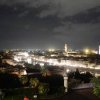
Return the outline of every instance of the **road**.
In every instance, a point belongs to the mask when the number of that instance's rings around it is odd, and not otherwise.
[[[64,96],[57,99],[53,99],[56,100],[100,100],[100,98],[96,96],[93,94],[92,93],[92,89],[82,89],[84,90],[80,90],[74,91],[65,95]]]

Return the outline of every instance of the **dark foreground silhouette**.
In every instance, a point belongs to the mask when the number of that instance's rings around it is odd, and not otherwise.
[[[66,94],[63,96],[59,98],[53,100],[100,100],[100,98],[96,96],[92,93],[92,89],[83,89],[81,90],[76,90],[70,93]]]

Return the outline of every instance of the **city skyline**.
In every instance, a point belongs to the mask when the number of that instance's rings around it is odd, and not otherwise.
[[[67,43],[71,48],[76,49],[83,49],[84,47],[88,47],[96,49],[98,49],[100,42],[100,1],[98,0],[93,0],[89,1],[85,0],[75,0],[77,1],[69,0],[52,0],[54,1],[46,0],[13,0],[15,1],[9,0],[0,0],[0,49],[9,49],[18,48],[25,49],[30,48],[41,49],[46,48],[44,49],[51,48],[64,48],[64,44]]]

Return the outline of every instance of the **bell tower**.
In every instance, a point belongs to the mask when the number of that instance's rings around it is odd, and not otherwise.
[[[68,53],[68,46],[65,42],[64,51],[64,52],[67,57]]]

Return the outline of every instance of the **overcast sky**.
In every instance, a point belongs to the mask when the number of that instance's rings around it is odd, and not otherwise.
[[[0,0],[0,49],[17,48],[38,48],[42,49],[49,48],[62,48],[63,50],[64,43],[67,43],[71,48],[76,49],[81,49],[85,47],[88,47],[98,49],[98,45],[100,44],[100,0]]]

